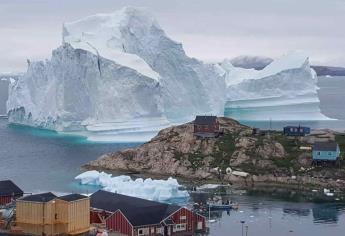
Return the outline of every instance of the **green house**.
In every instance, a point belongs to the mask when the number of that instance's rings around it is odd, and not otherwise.
[[[340,154],[340,150],[339,145],[335,142],[314,142],[312,153],[313,161],[335,161],[339,158]]]

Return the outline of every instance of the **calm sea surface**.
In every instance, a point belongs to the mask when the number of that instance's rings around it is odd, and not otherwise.
[[[0,179],[12,179],[27,192],[49,191],[64,192],[89,192],[93,189],[83,187],[73,180],[75,176],[81,172],[80,166],[85,163],[96,158],[104,153],[138,145],[134,143],[124,144],[94,144],[86,143],[84,139],[80,137],[60,135],[54,132],[19,126],[11,126],[7,124],[7,120],[0,119]],[[210,224],[210,235],[242,235],[242,226],[241,221],[246,221],[243,225],[244,236],[248,225],[248,235],[262,236],[297,235],[311,235],[316,236],[333,235],[345,235],[345,216],[344,205],[336,203],[319,203],[288,201],[270,196],[252,195],[234,193],[228,196],[233,200],[240,203],[239,211],[216,213],[211,214],[211,218],[217,222]],[[321,78],[319,82],[320,90],[321,109],[325,114],[334,118],[345,119],[345,111],[343,103],[345,99],[345,78],[337,78],[333,80],[329,78]],[[341,123],[332,123],[339,128],[345,128]]]

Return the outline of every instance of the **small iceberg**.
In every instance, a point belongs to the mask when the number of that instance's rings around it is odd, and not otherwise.
[[[166,201],[170,201],[176,199],[186,199],[190,196],[186,190],[180,190],[181,185],[177,181],[176,179],[170,177],[166,180],[154,180],[150,178],[145,179],[141,178],[138,178],[134,180],[129,176],[123,175],[114,177],[110,174],[103,172],[99,172],[95,170],[87,171],[75,177],[76,180],[79,180],[82,185],[87,185],[100,186],[103,190],[116,193],[150,200],[163,202]]]

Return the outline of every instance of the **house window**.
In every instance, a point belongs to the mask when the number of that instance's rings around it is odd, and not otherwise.
[[[186,220],[188,218],[185,216],[180,216],[180,220]]]
[[[142,228],[138,229],[138,236],[150,235],[149,234],[149,228]]]
[[[319,152],[317,152],[317,155],[320,156],[322,154]]]
[[[174,232],[185,231],[186,229],[186,224],[176,224],[175,226],[174,224],[173,230]]]
[[[197,225],[197,229],[200,230],[204,229],[203,228],[203,222],[201,221],[199,221]]]
[[[328,155],[331,156],[333,154],[330,152],[328,152]]]
[[[163,229],[160,227],[156,227],[156,233],[159,234],[163,234]]]

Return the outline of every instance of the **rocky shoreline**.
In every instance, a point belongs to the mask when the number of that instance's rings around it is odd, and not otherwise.
[[[315,131],[310,135],[303,137],[288,137],[277,131],[266,131],[259,134],[253,134],[252,128],[245,126],[234,120],[227,118],[217,118],[224,133],[221,137],[206,139],[198,139],[193,134],[193,124],[189,123],[164,129],[159,132],[152,140],[138,147],[107,154],[95,160],[88,163],[83,167],[91,169],[113,170],[163,176],[173,176],[196,182],[202,182],[227,183],[238,186],[250,187],[259,186],[285,186],[289,188],[302,187],[307,189],[324,188],[329,188],[345,192],[345,166],[342,161],[337,166],[317,167],[311,167],[311,152],[299,148],[303,146],[310,147],[313,142],[320,141],[336,140],[342,148],[345,143],[345,135],[328,130]]]

